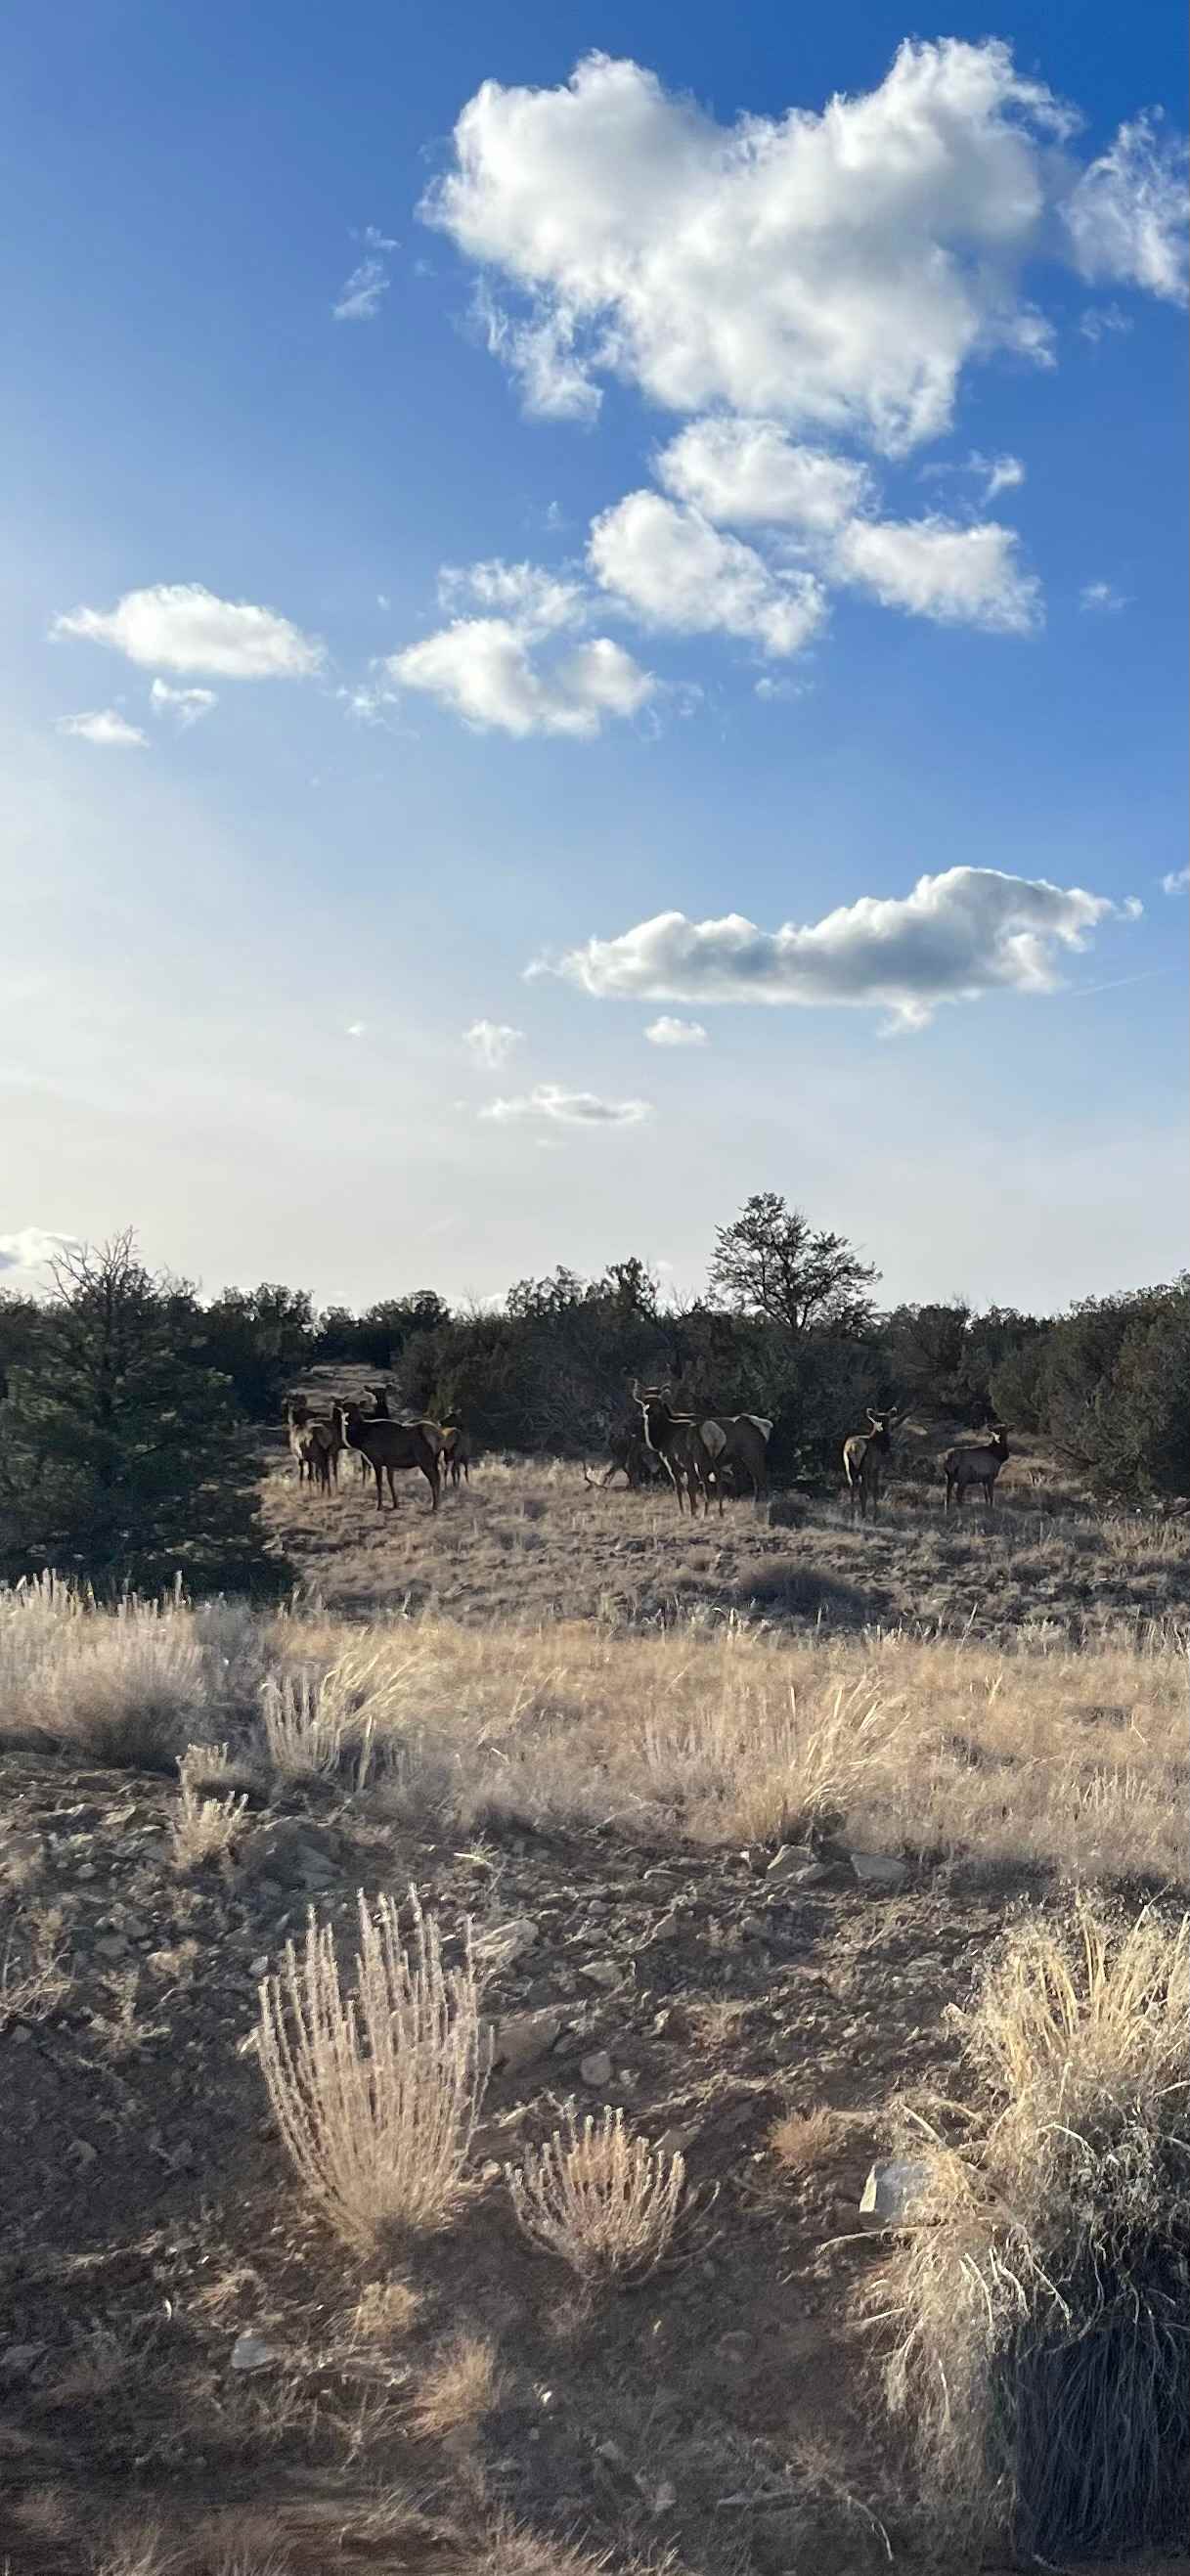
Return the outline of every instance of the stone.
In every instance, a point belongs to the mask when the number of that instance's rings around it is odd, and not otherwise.
[[[505,1969],[515,1964],[535,1948],[538,1938],[538,1927],[529,1917],[518,1917],[480,1932],[475,1936],[473,1947],[475,1959],[485,1969],[491,1971]]]
[[[677,2491],[672,2481],[663,2478],[652,2491],[650,2499],[650,2510],[653,2516],[658,2516],[674,2508],[677,2503]]]
[[[237,2339],[231,2354],[231,2368],[238,2373],[253,2373],[269,2366],[281,2358],[279,2352],[262,2338],[250,2332],[244,2332]]]
[[[929,2178],[929,2168],[922,2160],[878,2160],[870,2169],[859,2204],[861,2213],[892,2221],[904,2217],[925,2188]]]
[[[112,1934],[97,1939],[94,1944],[95,1953],[100,1957],[111,1962],[121,1961],[127,1957],[130,1945],[127,1939],[121,1934]]]
[[[772,1937],[771,1928],[762,1919],[751,1913],[746,1913],[739,1918],[738,1931],[744,1941],[764,1942]]]
[[[804,1873],[819,1866],[818,1855],[809,1845],[793,1844],[780,1849],[765,1870],[765,1883],[770,1887],[799,1881]]]
[[[910,1877],[909,1866],[902,1860],[894,1856],[851,1851],[850,1856],[851,1867],[858,1881],[863,1885],[892,1892],[902,1889],[908,1884]]]
[[[0,2377],[12,2381],[26,2380],[48,2349],[45,2341],[37,2342],[15,2343],[0,2352]]]
[[[654,2152],[667,2158],[680,2154],[684,2156],[690,2147],[696,2142],[697,2132],[692,2128],[675,2125],[666,2129],[654,2143]]]
[[[612,2057],[607,2050],[596,2050],[583,2057],[579,2070],[582,2081],[592,2088],[605,2087],[612,2080],[614,2071]]]
[[[493,2064],[508,2073],[516,2073],[540,2059],[554,2046],[563,2028],[563,2015],[549,2008],[506,2017],[496,2025],[493,2040]]]
[[[98,2161],[97,2151],[94,2146],[80,2136],[71,2141],[67,2151],[67,2157],[80,2171],[88,2169]]]
[[[589,1983],[606,1992],[610,1992],[621,1983],[623,1971],[616,1961],[606,1958],[585,1963],[579,1967],[579,1975]]]
[[[268,1954],[264,1953],[252,1958],[249,1962],[248,1969],[249,1976],[257,1983],[268,1975],[270,1962]]]

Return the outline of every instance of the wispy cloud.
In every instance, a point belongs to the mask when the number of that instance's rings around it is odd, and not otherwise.
[[[1190,865],[1179,870],[1167,873],[1161,878],[1162,889],[1168,896],[1174,896],[1190,888]]]
[[[59,733],[86,741],[96,747],[125,749],[147,747],[147,737],[142,729],[127,719],[115,708],[66,715],[58,720],[56,729]]]
[[[326,648],[276,611],[250,603],[225,601],[200,584],[161,584],[126,593],[109,612],[85,606],[55,618],[51,628],[52,639],[75,638],[108,644],[139,666],[238,678],[307,677],[322,669]]]
[[[500,1069],[519,1045],[524,1042],[524,1032],[514,1027],[480,1018],[463,1033],[463,1042],[479,1065],[492,1071]]]
[[[1080,951],[1098,925],[1109,918],[1132,919],[1139,909],[1133,897],[1120,904],[1084,891],[970,867],[957,867],[938,876],[924,876],[906,898],[862,898],[805,927],[789,923],[770,933],[738,914],[696,923],[678,911],[658,915],[609,940],[596,938],[552,964],[538,960],[527,973],[555,973],[596,997],[681,1002],[881,1008],[897,1029],[922,1029],[940,1004],[972,1000],[993,989],[1040,995],[1059,986],[1057,960],[1062,951]]]
[[[157,677],[151,682],[150,703],[154,714],[171,717],[182,730],[190,729],[211,713],[218,704],[217,693],[202,687],[176,688]]]
[[[1105,579],[1097,579],[1082,586],[1079,600],[1080,608],[1084,613],[1115,614],[1121,612],[1127,604],[1126,595]]]
[[[81,1249],[80,1237],[31,1225],[0,1236],[0,1273],[26,1272],[33,1273],[41,1272],[63,1253]]]
[[[397,240],[387,235],[377,226],[368,224],[355,235],[365,254],[352,270],[332,307],[333,319],[342,322],[368,322],[378,317],[383,298],[392,283],[386,257],[399,247]]]
[[[481,1119],[501,1123],[544,1121],[548,1123],[582,1127],[620,1127],[636,1124],[651,1114],[651,1104],[641,1100],[611,1101],[587,1092],[571,1092],[556,1084],[540,1083],[529,1094],[496,1100],[479,1111]]]

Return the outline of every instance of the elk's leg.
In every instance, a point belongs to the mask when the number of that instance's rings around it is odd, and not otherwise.
[[[437,1512],[439,1506],[440,1490],[440,1479],[436,1460],[423,1467],[422,1471],[431,1487],[431,1514]]]
[[[378,1510],[383,1509],[383,1469],[380,1460],[372,1461],[376,1483],[376,1501]]]

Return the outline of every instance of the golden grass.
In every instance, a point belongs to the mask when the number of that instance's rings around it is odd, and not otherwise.
[[[311,1916],[301,1955],[288,1943],[280,1972],[261,1984],[258,2053],[278,2129],[312,2203],[348,2246],[367,2250],[394,2227],[425,2232],[448,2224],[463,2193],[463,2169],[486,2083],[487,2060],[479,2025],[479,1986],[468,1946],[458,1968],[444,1969],[438,1928],[411,1890],[412,1927],[408,1947],[401,1940],[396,1906],[383,1894],[371,1909],[361,1893],[355,1990],[344,1993],[331,1930]]]
[[[846,2126],[838,2113],[826,2106],[817,2106],[807,2112],[788,2111],[777,2118],[768,2130],[768,2144],[778,2163],[789,2173],[811,2172],[828,2163],[837,2151]]]
[[[487,2336],[461,2333],[444,2345],[426,2364],[421,2375],[412,2418],[413,2431],[422,2439],[442,2439],[474,2426],[499,2403],[499,2375],[494,2344]]]
[[[585,2284],[642,2280],[658,2267],[671,2245],[684,2194],[685,2170],[682,2154],[669,2155],[625,2127],[622,2111],[605,2108],[598,2120],[588,2113],[579,2123],[568,2106],[562,2126],[542,2147],[528,2150],[521,2168],[505,2167],[517,2223],[532,2244],[564,2260]]]
[[[897,2329],[885,2380],[890,2403],[911,2425],[923,2491],[939,2528],[995,2534],[1046,2560],[1158,2543],[1179,2526],[1190,2459],[1190,2345],[1185,2328],[1190,2266],[1190,2082],[1185,2071],[1190,1927],[1150,1909],[1130,1923],[1100,1912],[1083,1896],[1064,1920],[1025,1917],[1007,1935],[962,2023],[967,2089],[961,2104],[903,2107],[898,2148],[921,2161],[921,2188],[878,2293]]]
[[[191,1746],[179,1759],[179,1795],[170,1823],[171,1858],[174,1869],[182,1875],[230,1851],[244,1827],[248,1796],[244,1791],[221,1797],[206,1793],[197,1784],[210,1778],[209,1748]],[[216,1747],[216,1759],[226,1756],[226,1747]]]
[[[841,1815],[855,1844],[980,1870],[1034,1865],[1085,1883],[1110,1879],[1184,1885],[1184,1661],[1181,1636],[1168,1625],[1102,1627],[1078,1645],[1061,1629],[1036,1628],[1006,1639],[929,1635],[904,1627],[812,1631],[693,1615],[644,1629],[579,1619],[473,1625],[428,1611],[354,1626],[319,1609],[257,1615],[234,1606],[132,1605],[106,1612],[58,1585],[0,1597],[0,1734],[110,1761],[172,1763],[190,1740],[179,1854],[235,1838],[232,1809],[197,1800],[197,1788],[259,1777],[333,1777],[389,1817],[470,1834],[502,1819],[538,1827],[611,1824],[630,1836],[730,1845],[798,1838],[816,1818]]]

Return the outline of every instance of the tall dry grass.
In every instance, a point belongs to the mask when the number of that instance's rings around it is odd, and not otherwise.
[[[373,2246],[392,2228],[426,2232],[447,2224],[462,2196],[465,2161],[485,2089],[488,2059],[479,2024],[479,1985],[468,1946],[457,1968],[443,1966],[438,1928],[412,1891],[409,1943],[402,1941],[396,1906],[383,1894],[371,1908],[361,1893],[354,1989],[345,1992],[330,1930],[311,1915],[302,1952],[288,1943],[280,1973],[261,1982],[258,2056],[278,2129],[310,2201],[347,2245],[360,2250]]]
[[[1000,2539],[1042,2561],[1160,2543],[1182,2526],[1190,2465],[1190,2089],[1186,2057],[1190,1923],[1150,1910],[1128,1923],[1079,1898],[1065,1921],[1037,1916],[1015,1924],[989,1965],[963,2026],[966,2090],[957,2104],[903,2107],[898,2147],[921,2162],[920,2188],[879,2290],[897,2329],[884,2380],[890,2403],[911,2427],[923,2493],[939,2530]]]
[[[669,2154],[626,2128],[622,2111],[607,2106],[597,2120],[591,2113],[579,2120],[568,2106],[561,2127],[542,2146],[528,2151],[520,2168],[506,2166],[506,2178],[519,2227],[533,2245],[562,2259],[588,2287],[607,2281],[632,2282],[648,2278],[669,2251],[686,2189],[682,2154]]]
[[[854,1842],[976,1870],[1033,1864],[1078,1879],[1185,1884],[1187,1869],[1181,1811],[1186,1772],[1184,1650],[1174,1628],[1120,1626],[1077,1648],[1062,1631],[1034,1632],[1009,1644],[892,1630],[792,1633],[703,1617],[637,1631],[580,1621],[478,1626],[428,1614],[352,1626],[312,1609],[279,1616],[220,1604],[194,1611],[178,1600],[103,1610],[59,1586],[0,1596],[0,1741],[41,1744],[81,1757],[171,1768],[188,1747],[228,1746],[226,1783],[323,1778],[396,1818],[470,1832],[507,1818],[533,1826],[612,1825],[628,1835],[716,1844],[796,1838],[815,1818],[843,1815]]]

